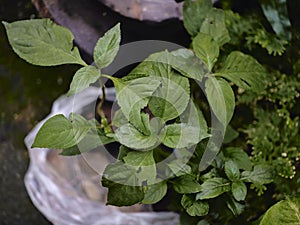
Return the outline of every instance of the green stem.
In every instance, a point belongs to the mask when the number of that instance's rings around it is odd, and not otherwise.
[[[105,115],[102,109],[102,107],[104,103],[106,96],[105,91],[105,87],[100,80],[100,86],[102,90],[102,96],[99,103],[98,103],[97,107],[97,111],[98,115],[102,118],[105,118]]]

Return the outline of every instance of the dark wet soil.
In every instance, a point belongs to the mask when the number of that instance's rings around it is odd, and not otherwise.
[[[43,68],[35,66],[31,66],[16,56],[8,44],[2,23],[0,26],[0,225],[45,225],[50,224],[33,205],[27,194],[24,184],[24,175],[28,167],[29,163],[28,153],[23,142],[24,137],[36,123],[48,114],[52,103],[58,96],[67,91],[71,76],[76,69],[75,67],[65,66],[50,68]],[[4,20],[10,22],[20,19],[27,19],[38,16],[29,0],[2,0],[0,6],[0,21]]]

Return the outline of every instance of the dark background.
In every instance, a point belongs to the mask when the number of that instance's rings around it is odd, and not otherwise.
[[[43,225],[50,224],[36,209],[33,205],[27,194],[24,184],[24,176],[29,164],[28,152],[24,144],[23,140],[26,135],[38,121],[45,117],[49,113],[52,103],[57,97],[66,92],[72,75],[77,67],[65,66],[46,68],[30,65],[19,58],[12,50],[8,43],[3,25],[1,23],[0,28],[0,225]],[[39,15],[35,10],[30,0],[0,0],[0,20],[10,22],[21,19],[35,18]]]

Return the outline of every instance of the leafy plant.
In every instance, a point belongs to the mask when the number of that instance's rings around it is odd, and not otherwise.
[[[214,8],[210,0],[185,0],[183,10],[184,24],[192,39],[191,49],[182,49],[158,52],[151,55],[124,77],[118,78],[103,73],[103,69],[112,63],[119,50],[121,37],[120,24],[109,30],[97,43],[94,50],[94,65],[88,65],[81,59],[78,49],[72,45],[73,37],[70,31],[55,24],[49,19],[28,20],[9,23],[4,22],[10,44],[19,56],[30,63],[43,66],[49,66],[72,63],[82,66],[75,74],[70,85],[69,96],[78,93],[99,80],[103,95],[97,107],[98,120],[88,120],[79,114],[71,113],[68,118],[63,115],[57,115],[47,120],[40,129],[32,147],[62,149],[61,155],[73,155],[92,150],[99,146],[118,141],[120,147],[117,161],[106,166],[102,179],[102,185],[108,188],[108,197],[107,204],[122,206],[132,205],[137,203],[157,204],[164,198],[172,196],[178,201],[165,206],[181,214],[181,224],[240,224],[241,219],[247,223],[259,218],[269,205],[263,204],[261,208],[255,208],[255,204],[246,204],[257,198],[266,198],[267,184],[274,183],[268,191],[279,200],[289,192],[299,192],[289,183],[280,181],[286,177],[297,184],[296,173],[299,157],[299,119],[294,113],[298,100],[300,65],[299,55],[295,58],[291,49],[298,32],[292,29],[284,1],[263,1],[261,6],[264,15],[240,15],[227,9]],[[105,99],[105,79],[110,79],[115,85],[118,108],[110,123],[101,109]],[[277,212],[288,205],[293,210],[298,200],[288,198],[271,208],[262,219],[261,224],[272,224],[275,218],[285,223]],[[292,64],[292,72],[282,71],[286,64]],[[286,63],[280,56],[284,54],[290,55]],[[267,51],[260,55],[262,49],[258,49],[256,43]],[[271,31],[264,25],[267,21],[271,27]]]

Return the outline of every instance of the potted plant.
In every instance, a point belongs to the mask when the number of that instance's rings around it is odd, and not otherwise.
[[[97,119],[89,120],[76,113],[72,113],[67,117],[60,114],[49,118],[39,130],[32,147],[62,149],[62,155],[73,155],[89,151],[100,145],[116,142],[120,144],[117,160],[106,166],[102,178],[102,185],[108,189],[107,205],[126,206],[138,203],[151,204],[164,211],[169,210],[180,213],[180,224],[241,224],[280,224],[299,223],[299,211],[300,207],[298,184],[296,171],[299,166],[299,122],[297,104],[299,100],[299,52],[294,50],[299,44],[299,28],[293,20],[293,8],[288,8],[285,1],[263,1],[260,6],[262,15],[254,11],[244,17],[228,9],[231,1],[224,1],[223,9],[215,8],[209,0],[185,0],[183,7],[184,25],[191,37],[191,48],[157,52],[152,54],[121,79],[105,73],[103,69],[112,63],[119,50],[121,37],[120,23],[116,25],[97,41],[94,51],[94,65],[88,65],[83,61],[77,48],[73,46],[73,36],[67,29],[57,25],[48,19],[40,19],[10,23],[4,23],[11,46],[20,57],[35,65],[50,66],[71,63],[83,66],[74,75],[68,94],[70,96],[80,92],[99,80],[102,95],[96,107]],[[117,109],[112,108],[112,118],[107,118],[102,107],[105,101],[105,81],[108,79],[112,81],[116,91]],[[271,208],[262,216],[268,207],[277,200],[283,200]],[[255,201],[264,202],[259,206]]]

